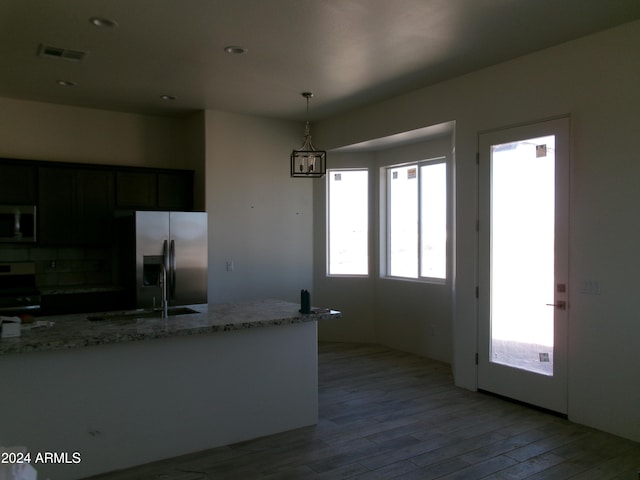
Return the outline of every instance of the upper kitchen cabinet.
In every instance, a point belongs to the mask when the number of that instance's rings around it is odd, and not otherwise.
[[[142,209],[155,209],[157,202],[157,175],[151,172],[135,171],[118,171],[116,174],[116,206],[119,208]]]
[[[194,171],[190,170],[72,163],[0,158],[0,205],[37,205],[38,243],[42,245],[61,246],[96,246],[112,244],[113,239],[116,210],[158,210],[189,211],[194,209]]]
[[[90,245],[108,244],[112,242],[114,231],[114,172],[105,170],[77,170],[75,180],[76,204],[76,216],[80,226],[78,234],[81,244]]]
[[[74,210],[73,175],[70,169],[51,167],[40,167],[38,171],[39,182],[38,227],[39,243],[49,245],[61,245],[72,244],[74,240],[75,225],[72,216]]]
[[[23,205],[35,205],[37,201],[37,191],[36,189],[37,181],[36,166],[29,164],[20,164],[0,159],[0,204]]]
[[[114,173],[107,169],[99,169],[59,166],[38,168],[39,188],[39,243],[45,245],[73,246],[110,244],[113,238],[114,182]]]
[[[139,171],[127,170],[117,172],[116,183],[116,207],[123,209],[154,210],[193,210],[193,171],[185,170],[165,170],[161,171],[149,170]]]
[[[178,171],[167,173],[158,173],[158,206],[161,210],[188,211],[193,209],[194,191],[193,193],[194,177],[193,171]]]

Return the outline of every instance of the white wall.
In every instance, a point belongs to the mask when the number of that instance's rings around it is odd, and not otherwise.
[[[452,168],[452,137],[446,136],[416,142],[405,146],[379,149],[368,152],[348,153],[329,152],[330,168],[368,168],[370,179],[370,231],[371,243],[369,247],[370,275],[366,277],[327,277],[326,272],[326,198],[325,181],[318,185],[315,192],[314,229],[316,252],[314,258],[314,282],[320,303],[343,311],[344,315],[340,322],[327,322],[319,326],[320,339],[328,341],[349,341],[378,343],[450,363],[452,359],[451,316],[451,282],[444,284],[392,280],[379,277],[379,240],[380,236],[378,207],[380,199],[379,168],[396,164],[442,157],[447,158]]]
[[[0,98],[0,157],[38,160],[167,168],[193,168],[192,160],[184,157],[188,138],[185,123],[182,119],[140,115],[19,100]]]
[[[343,311],[343,318],[338,322],[320,322],[319,327],[319,339],[326,341],[364,342],[376,343],[378,339],[375,322],[376,303],[375,298],[375,284],[368,278],[326,277],[326,270],[326,180],[314,180],[314,258],[313,262],[314,288],[312,292],[312,303]],[[328,152],[328,168],[371,168],[374,156],[370,153],[336,153]],[[369,172],[370,191],[375,192],[374,175]],[[370,256],[376,245],[371,235]],[[375,218],[372,210],[369,223],[371,229]],[[372,208],[375,204],[373,196],[369,201]],[[370,261],[370,270],[376,266]]]
[[[182,129],[185,134],[185,148],[182,154],[181,158],[185,165],[180,167],[195,170],[194,179],[194,209],[206,211],[206,144],[205,111],[200,111],[189,116],[184,119],[184,128]]]
[[[78,479],[315,424],[318,413],[317,370],[317,322],[305,323],[123,343],[0,356],[0,376],[2,383],[0,418],[0,446],[27,446],[40,478],[53,480]],[[81,462],[77,463],[35,463],[35,455],[39,452],[79,453]]]
[[[209,302],[233,301],[250,298],[278,298],[299,303],[301,289],[312,289],[313,226],[312,221],[312,180],[290,178],[289,156],[293,148],[298,145],[304,126],[299,123],[214,111],[206,111],[206,204],[209,215]],[[233,261],[233,271],[227,271],[226,264]]]
[[[452,334],[450,321],[452,312],[452,286],[451,272],[449,269],[446,283],[400,281],[394,279],[375,277],[376,293],[376,313],[375,318],[380,343],[396,348],[427,356],[437,360],[452,363]],[[440,137],[400,147],[378,151],[375,155],[377,167],[383,167],[400,163],[444,157],[448,163],[448,174],[452,176],[454,165],[452,151],[453,142],[450,134]],[[453,266],[452,250],[453,245],[452,236],[453,226],[449,226],[449,262]],[[377,232],[378,236],[385,233]]]
[[[637,210],[640,199],[640,163],[636,138],[640,123],[640,63],[637,58],[640,41],[640,21],[628,24],[504,63],[324,121],[314,126],[316,142],[327,149],[338,147],[452,120],[456,121],[455,144],[456,166],[456,263],[453,315],[450,320],[453,334],[453,365],[456,384],[471,389],[476,389],[476,365],[477,304],[474,293],[476,282],[476,171],[475,160],[478,132],[570,113],[572,123],[571,184],[569,354],[569,419],[640,441],[640,379],[636,370],[640,362],[640,322],[637,302],[640,232]],[[580,285],[587,280],[599,280],[602,294],[593,296],[581,293]],[[368,341],[369,330],[362,339]]]
[[[640,63],[638,57],[640,22],[635,22],[429,87],[313,125],[315,142],[326,150],[456,119],[456,263],[453,312],[451,320],[453,366],[457,385],[472,389],[476,388],[476,313],[475,157],[478,132],[569,113],[572,121],[572,161],[569,344],[569,416],[576,421],[640,440],[640,383],[638,379],[640,323],[636,298],[640,265],[640,229],[636,208],[640,201],[640,164],[636,139],[640,121]],[[320,184],[288,177],[288,153],[300,140],[301,125],[219,112],[205,112],[206,205],[210,215],[210,298],[223,300],[270,295],[297,301],[300,288],[308,288],[313,279],[308,259],[319,253],[313,251],[312,188],[317,196]],[[184,120],[144,116],[0,98],[0,156],[35,159],[180,168],[180,156],[193,132]],[[594,297],[579,293],[581,282],[594,279],[600,282],[602,293]],[[365,323],[361,337],[350,328],[350,339],[383,340]],[[367,291],[354,312],[365,313],[374,292]],[[333,296],[311,288],[315,299],[331,305]],[[225,260],[235,260],[235,272],[225,272]],[[240,168],[244,160],[251,161],[251,168]],[[427,354],[439,355],[428,344]]]

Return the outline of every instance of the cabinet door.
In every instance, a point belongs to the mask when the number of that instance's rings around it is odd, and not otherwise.
[[[23,165],[8,163],[0,163],[0,204],[27,205],[36,205],[36,167],[32,165]]]
[[[113,210],[114,186],[113,173],[106,170],[63,167],[39,167],[39,242],[43,245],[68,246],[99,245],[110,244],[113,238]]]
[[[38,211],[39,243],[45,245],[73,245],[75,238],[74,203],[74,178],[72,169],[52,167],[40,167],[38,171],[39,183],[39,207]]]
[[[77,170],[74,177],[75,183],[76,226],[78,242],[84,245],[91,245],[110,244],[113,238],[114,224],[114,173],[106,170]]]
[[[181,172],[172,173],[158,173],[158,208],[166,210],[181,210],[188,211],[193,209],[193,172]]]
[[[118,208],[153,209],[157,207],[157,195],[156,174],[149,172],[126,172],[118,171],[116,178],[116,204]]]

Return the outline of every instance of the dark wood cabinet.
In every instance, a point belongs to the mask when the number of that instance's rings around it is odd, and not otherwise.
[[[114,188],[114,173],[108,170],[61,167],[39,167],[39,222],[40,244],[65,246],[102,245],[111,243],[113,234]]]
[[[94,245],[109,244],[113,241],[114,227],[114,172],[105,170],[76,170],[75,175],[76,209],[75,215],[78,223],[77,235],[81,244],[86,245]]]
[[[194,172],[190,170],[100,165],[0,158],[0,204],[37,205],[37,220],[38,244],[45,246],[97,246],[112,244],[116,210],[192,210],[194,205]]]
[[[118,171],[116,179],[116,207],[122,209],[161,210],[193,210],[193,172],[184,170],[169,170],[167,171]]]
[[[122,310],[126,309],[125,296],[124,291],[118,290],[112,291],[101,291],[78,293],[73,292],[52,294],[43,294],[41,298],[41,315],[62,315],[89,312],[98,312]]]
[[[71,169],[52,167],[41,167],[38,169],[39,185],[38,222],[39,243],[43,245],[75,245],[75,228],[73,216],[74,205],[73,182],[73,173]]]
[[[177,171],[175,172],[158,174],[158,208],[162,210],[188,211],[193,209],[193,186],[194,180],[192,171]]]
[[[0,160],[0,204],[23,205],[35,205],[37,201],[36,187],[37,181],[36,166],[20,164]]]
[[[157,177],[156,173],[148,172],[124,171],[118,171],[116,177],[116,205],[118,208],[135,209],[152,209],[156,208],[157,202]]]

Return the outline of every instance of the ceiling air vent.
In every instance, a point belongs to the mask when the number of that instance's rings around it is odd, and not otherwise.
[[[38,50],[38,56],[50,58],[54,58],[67,60],[77,62],[82,62],[85,56],[86,56],[86,52],[75,50],[51,46],[49,45],[40,44]]]

